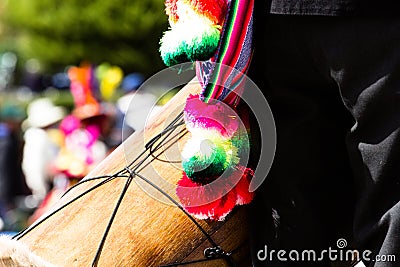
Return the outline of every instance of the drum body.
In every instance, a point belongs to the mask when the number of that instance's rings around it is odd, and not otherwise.
[[[134,177],[120,205],[103,246],[98,262],[98,266],[160,266],[173,263],[204,259],[204,250],[212,246],[205,236],[183,211],[176,206],[158,191],[138,177]],[[91,266],[114,209],[128,178],[126,176],[113,179],[91,190],[95,186],[107,178],[101,178],[83,183],[74,188],[59,201],[54,208],[60,207],[77,196],[82,196],[44,221],[22,237],[20,241],[24,243],[37,255],[49,262],[58,266]],[[158,151],[143,152],[147,143],[161,133],[182,110],[188,94],[199,93],[200,87],[195,80],[184,88],[151,119],[144,130],[133,134],[95,169],[86,178],[115,174],[129,165],[138,173],[158,186],[169,195],[176,199],[175,186],[182,174],[179,162],[179,150],[187,137],[183,124],[166,138],[162,138],[153,145]],[[244,209],[238,208],[222,222],[197,221],[225,252],[234,251],[232,255],[238,266],[250,266],[247,243],[247,228]],[[225,260],[220,259],[188,265],[191,266],[228,266]]]

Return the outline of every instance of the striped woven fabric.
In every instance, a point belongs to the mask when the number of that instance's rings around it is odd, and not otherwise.
[[[201,96],[202,100],[207,103],[214,98],[224,102],[232,107],[236,107],[239,101],[241,95],[244,89],[244,78],[250,64],[252,53],[252,37],[254,0],[231,0],[229,4],[229,8],[222,32],[222,36],[217,50],[214,56],[209,61],[196,61],[196,73],[203,89]]]

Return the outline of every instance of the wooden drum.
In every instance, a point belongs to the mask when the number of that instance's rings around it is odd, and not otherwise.
[[[42,218],[18,238],[37,255],[56,266],[138,266],[182,266],[174,263],[192,262],[183,266],[250,266],[247,242],[247,229],[244,209],[238,207],[222,222],[195,220],[212,239],[213,243],[189,217],[166,197],[142,178],[146,178],[176,200],[175,185],[182,175],[182,171],[179,167],[177,152],[188,135],[182,124],[176,124],[175,130],[165,135],[159,135],[182,110],[187,96],[200,91],[200,85],[194,80],[186,86],[151,119],[144,130],[133,134],[95,169],[86,177],[87,181],[73,188],[56,204],[53,211],[59,210],[44,220]],[[212,251],[216,244],[226,253],[221,255]],[[129,165],[141,178],[124,170]],[[109,222],[120,198],[121,200],[113,221]],[[120,197],[126,185],[126,193],[123,198]],[[119,172],[121,177],[111,176]],[[127,186],[127,181],[131,178],[132,182]],[[105,236],[106,228],[110,231]],[[90,177],[98,177],[91,181]],[[214,255],[216,259],[210,260]],[[159,144],[163,140],[164,144]]]

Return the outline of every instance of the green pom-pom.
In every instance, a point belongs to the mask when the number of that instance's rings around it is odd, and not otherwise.
[[[185,146],[182,153],[183,158],[182,165],[186,174],[192,181],[205,184],[210,182],[224,173],[229,168],[237,164],[239,160],[237,156],[237,149],[232,144],[231,140],[228,140],[220,138],[194,138],[189,139]]]
[[[239,129],[234,136],[233,136],[231,140],[233,145],[237,148],[238,152],[238,157],[243,160],[247,160],[249,156],[250,150],[250,144],[249,135],[246,129]],[[248,163],[246,162],[242,162],[246,165]]]
[[[179,38],[174,31],[170,30],[165,32],[164,35],[160,41],[160,51],[161,57],[164,63],[168,66],[172,66],[181,63],[189,61],[185,51],[186,51],[186,45],[182,38]]]
[[[185,49],[188,58],[192,61],[200,60],[201,61],[210,59],[214,54],[218,46],[220,38],[220,31],[216,28],[210,25],[203,25],[203,26],[196,29],[197,30],[192,31],[192,35],[187,39],[186,43],[187,45]]]
[[[171,30],[165,32],[160,41],[160,53],[163,60],[167,66],[171,66],[190,61],[203,60],[207,60],[212,57],[216,50],[217,49],[220,37],[220,31],[215,26],[202,23],[181,23],[173,26]]]

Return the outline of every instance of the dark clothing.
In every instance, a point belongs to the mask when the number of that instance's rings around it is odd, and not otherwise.
[[[306,15],[346,15],[354,13],[356,11],[359,1],[349,0],[331,0],[333,1],[325,0],[295,0],[291,1],[281,0],[272,0],[271,9],[271,13],[278,14]]]
[[[273,262],[257,260],[257,252],[266,245],[271,249],[309,249],[322,250],[331,247],[337,249],[336,241],[341,238],[348,240],[348,246],[360,250],[371,250],[374,255],[395,255],[398,262],[364,262],[368,266],[399,266],[400,258],[400,18],[369,18],[265,15],[261,19],[256,17],[255,50],[250,76],[264,92],[274,114],[277,130],[277,147],[275,159],[270,173],[257,195],[253,205],[253,250],[254,266],[330,266],[330,262],[282,262],[274,258]]]
[[[15,197],[19,195],[25,195],[29,193],[23,177],[23,174],[21,166],[21,143],[17,135],[7,128],[5,124],[0,123],[0,202],[9,205],[13,202]]]
[[[379,15],[398,14],[398,0],[383,0],[379,1],[361,0],[272,0],[270,12],[274,14],[308,15],[342,16],[361,15],[374,15],[381,14]]]

